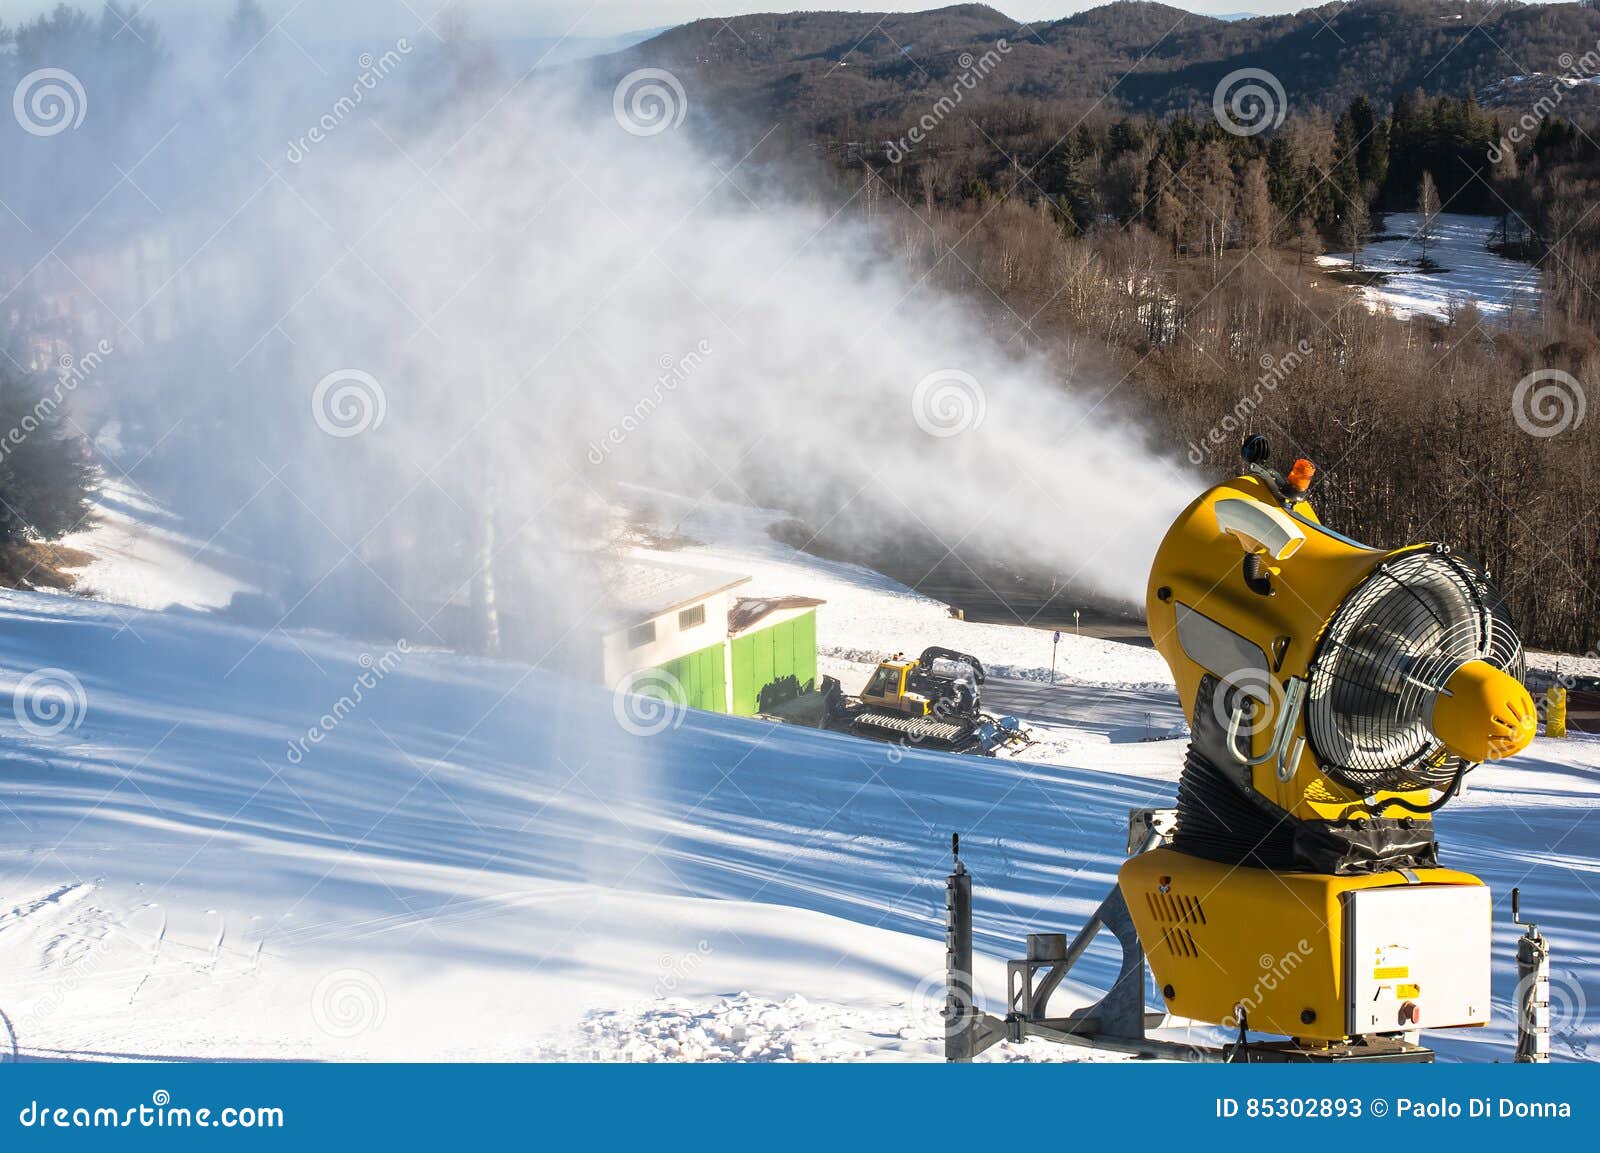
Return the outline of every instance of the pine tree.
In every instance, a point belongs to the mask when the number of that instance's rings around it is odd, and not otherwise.
[[[0,360],[0,544],[7,545],[28,539],[54,540],[80,525],[88,514],[94,473],[87,446],[66,418],[67,392],[60,383],[26,375],[12,368],[9,361]]]

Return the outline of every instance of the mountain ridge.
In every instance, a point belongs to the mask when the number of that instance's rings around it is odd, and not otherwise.
[[[666,67],[723,106],[737,107],[739,113],[816,129],[838,121],[891,121],[919,115],[962,82],[970,99],[1015,98],[1102,106],[1115,113],[1160,115],[1208,108],[1219,82],[1239,69],[1265,69],[1282,87],[1291,111],[1335,111],[1362,93],[1383,104],[1414,90],[1463,97],[1488,89],[1510,76],[1561,72],[1561,63],[1600,44],[1600,12],[1576,3],[1538,5],[1470,0],[1366,0],[1326,4],[1290,14],[1221,19],[1146,0],[1119,0],[1050,22],[1021,23],[991,5],[963,4],[914,13],[807,12],[708,18],[680,26],[601,61],[602,73],[620,76],[639,66]],[[971,83],[975,61],[986,63]]]

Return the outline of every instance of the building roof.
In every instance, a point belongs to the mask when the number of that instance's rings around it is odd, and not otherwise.
[[[748,582],[751,577],[725,571],[679,565],[631,557],[607,557],[601,561],[601,573],[607,587],[607,600],[617,623],[640,623],[693,604]]]
[[[736,600],[729,613],[729,633],[737,633],[750,628],[769,615],[780,610],[810,608],[826,603],[823,599],[797,595],[763,598],[740,597]]]

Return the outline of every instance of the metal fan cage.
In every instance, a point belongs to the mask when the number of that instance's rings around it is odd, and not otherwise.
[[[1521,680],[1524,672],[1523,649],[1512,619],[1485,575],[1473,565],[1441,548],[1404,554],[1385,562],[1347,597],[1324,631],[1311,662],[1306,713],[1306,738],[1323,771],[1334,780],[1361,793],[1447,787],[1465,763],[1447,751],[1427,727],[1433,700],[1451,674],[1466,661],[1480,659]]]

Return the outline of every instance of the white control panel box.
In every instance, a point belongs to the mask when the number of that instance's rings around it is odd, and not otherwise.
[[[1398,1032],[1487,1024],[1491,1012],[1491,892],[1486,886],[1426,884],[1352,891],[1344,896],[1344,931],[1348,1030],[1351,1035]]]

